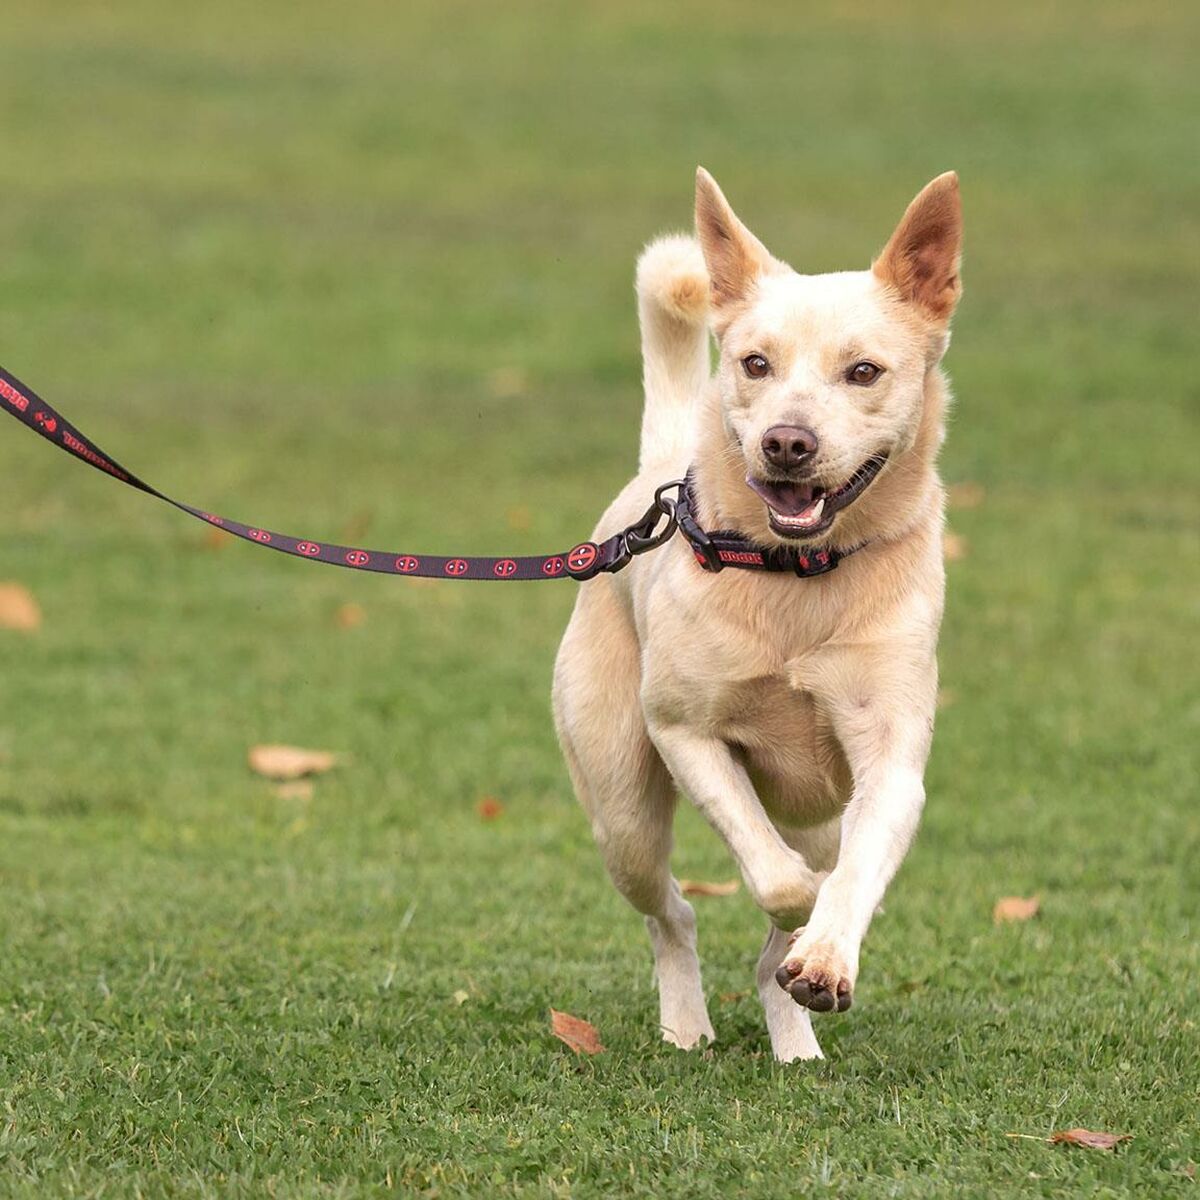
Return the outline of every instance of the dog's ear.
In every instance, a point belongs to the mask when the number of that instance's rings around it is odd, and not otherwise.
[[[948,322],[961,294],[959,273],[962,236],[962,217],[958,178],[956,172],[946,172],[927,184],[911,203],[885,248],[872,266],[875,276],[937,321]]]
[[[753,282],[773,261],[765,247],[742,223],[730,207],[717,183],[703,167],[698,167],[696,177],[695,212],[695,228],[710,278],[713,305],[716,309],[744,298]]]

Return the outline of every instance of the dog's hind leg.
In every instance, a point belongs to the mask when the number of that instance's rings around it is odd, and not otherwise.
[[[640,709],[637,646],[614,597],[602,594],[606,585],[597,579],[574,615],[556,663],[554,695],[556,726],[576,792],[588,815],[610,877],[625,899],[644,916],[653,949],[660,1002],[660,1023],[665,1041],[686,1049],[715,1037],[705,1004],[696,945],[696,926],[693,908],[682,896],[669,868],[675,798],[674,786],[646,732]]]
[[[794,936],[771,924],[757,966],[756,981],[765,1016],[774,1057],[781,1062],[824,1058],[811,1024],[810,1010],[796,1004],[778,985],[776,974],[787,953]],[[808,866],[817,872],[829,872],[836,864],[839,839],[839,823],[833,821],[804,830],[780,830],[788,844],[802,853]]]
[[[791,936],[771,923],[757,966],[756,981],[766,1020],[773,1054],[777,1061],[786,1062],[824,1058],[813,1031],[809,1011],[793,1002],[792,998],[780,989],[776,980],[776,973],[787,952]]]

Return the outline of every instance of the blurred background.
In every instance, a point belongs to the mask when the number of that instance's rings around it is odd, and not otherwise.
[[[866,266],[920,185],[950,167],[961,173],[966,217],[965,291],[947,364],[958,396],[942,465],[953,494],[942,700],[925,830],[864,956],[863,1008],[822,1038],[846,1071],[881,1070],[910,1106],[892,1170],[918,1173],[924,1145],[963,1186],[983,1168],[937,1123],[936,1106],[993,1135],[1053,1120],[1059,1095],[1117,1106],[1090,1117],[1176,1130],[1102,1170],[1174,1172],[1196,1152],[1181,1123],[1195,1081],[1197,773],[1196,599],[1200,573],[1194,313],[1200,247],[1196,12],[1180,4],[838,5],[473,3],[54,3],[0,6],[5,52],[0,81],[0,360],[130,468],[182,500],[290,533],[409,552],[535,553],[577,542],[634,468],[641,399],[632,271],[647,238],[689,225],[694,167],[703,162],[765,244],[802,272]],[[590,1160],[656,1186],[742,1178],[723,1114],[772,1072],[749,980],[759,925],[744,895],[708,903],[700,915],[709,987],[732,996],[716,1018],[729,1055],[709,1076],[657,1049],[643,930],[607,885],[554,746],[547,704],[550,664],[574,594],[572,583],[485,588],[329,572],[223,539],[0,422],[0,579],[33,598],[36,628],[0,629],[0,1035],[13,1177],[124,1166],[150,1180],[213,1167],[248,1180],[270,1160],[320,1178],[363,1177],[386,1159],[413,1188],[448,1182],[429,1165],[459,1153],[458,1187],[483,1186],[479,1155],[539,1187],[568,1161],[556,1112],[529,1117],[517,1151],[478,1090],[555,1056],[543,1043],[547,1004],[593,1016],[622,1060],[649,1056],[648,1077],[532,1077],[605,1129],[616,1112],[627,1142],[596,1141]],[[812,1117],[808,1085],[773,1098],[797,1123],[787,1144],[839,1164],[839,1127],[874,1120],[875,1099],[848,1092],[843,1113]],[[246,771],[247,747],[263,741],[338,751],[339,768],[288,797]],[[680,1126],[711,1130],[704,1163],[655,1151],[656,1087],[685,1107]],[[717,841],[685,810],[677,872],[716,879],[732,873]],[[1045,920],[1017,933],[992,931],[990,905],[1003,892],[1041,895]],[[740,1132],[743,1155],[781,1152],[767,1117]],[[351,1132],[345,1145],[305,1141],[296,1113]],[[263,1137],[257,1152],[230,1132],[237,1113]],[[1034,1168],[1006,1143],[1013,1180]],[[969,1072],[986,1061],[993,1095]]]

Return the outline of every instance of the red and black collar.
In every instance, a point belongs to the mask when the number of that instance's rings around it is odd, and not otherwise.
[[[795,547],[768,547],[749,540],[735,530],[704,531],[695,518],[696,506],[693,475],[690,470],[680,484],[674,507],[674,518],[693,551],[699,565],[708,571],[717,572],[727,567],[779,573],[790,573],[802,578],[825,574],[835,569],[842,560],[863,547],[865,542],[849,548],[799,546]]]

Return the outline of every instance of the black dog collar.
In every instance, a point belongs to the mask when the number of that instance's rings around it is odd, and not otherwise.
[[[690,470],[682,482],[674,509],[674,515],[680,530],[691,546],[699,565],[707,571],[717,572],[726,567],[781,573],[793,573],[803,579],[833,571],[843,559],[863,547],[865,542],[849,548],[764,547],[731,530],[704,531],[695,518],[696,504],[693,475]]]

